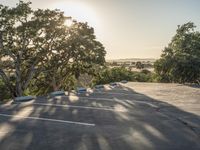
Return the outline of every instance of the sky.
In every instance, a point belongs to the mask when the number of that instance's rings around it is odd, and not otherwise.
[[[77,20],[82,22],[86,22],[95,29],[95,34],[97,38],[104,46],[107,52],[106,59],[114,59],[137,58],[159,58],[161,53],[164,48],[170,41],[172,37],[176,33],[177,25],[181,25],[190,21],[194,22],[197,27],[197,30],[200,30],[200,0],[31,0],[32,4],[31,6],[33,9],[42,8],[48,8],[53,9],[57,8],[65,12],[66,16],[70,16]],[[0,3],[4,5],[13,6],[19,1],[17,0],[0,0]],[[26,1],[31,1],[29,0],[23,0]]]

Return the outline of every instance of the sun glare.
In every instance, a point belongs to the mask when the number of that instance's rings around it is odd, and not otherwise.
[[[78,2],[61,2],[63,3],[58,3],[54,4],[54,8],[55,7],[65,12],[65,15],[70,16],[71,16],[73,20],[74,19],[78,21],[84,22],[88,22],[89,25],[96,28],[98,24],[98,17],[96,15],[94,9],[93,11],[91,6],[90,8],[90,6],[85,4],[86,3]],[[69,26],[73,23],[69,20],[67,20],[65,24],[68,26]]]
[[[70,27],[71,26],[73,22],[72,23],[72,19],[67,19],[64,24],[68,27]]]

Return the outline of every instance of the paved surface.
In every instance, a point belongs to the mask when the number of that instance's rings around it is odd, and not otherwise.
[[[184,86],[176,84],[133,83],[128,83],[115,88],[108,87],[104,90],[96,91],[91,91],[86,94],[75,95],[71,96],[61,96],[50,98],[40,97],[32,101],[20,103],[8,103],[0,106],[0,150],[77,150],[156,150],[196,150],[200,149],[200,92],[200,88],[194,87]]]

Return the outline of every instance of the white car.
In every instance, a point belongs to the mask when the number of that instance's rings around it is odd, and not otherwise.
[[[122,80],[121,83],[125,84],[125,83],[129,82],[126,80]]]

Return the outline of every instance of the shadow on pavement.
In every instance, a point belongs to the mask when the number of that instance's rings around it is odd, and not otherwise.
[[[14,150],[41,150],[45,149],[52,150],[113,150],[130,150],[134,149],[149,150],[170,150],[168,149],[195,150],[200,149],[200,136],[199,131],[200,117],[194,114],[189,113],[165,102],[157,100],[135,91],[120,84],[118,87],[92,92],[94,93],[81,94],[77,97],[70,97],[64,96],[52,98],[40,97],[33,102],[18,103],[5,105],[0,105],[0,114],[19,115],[17,116],[37,117],[90,123],[94,123],[95,127],[74,124],[70,124],[30,119],[26,119],[16,118],[12,116],[8,117],[2,116],[0,115],[0,149],[5,150],[11,149]],[[48,105],[35,105],[34,103],[40,103],[66,105],[89,107],[106,108],[113,109],[111,110],[103,110],[67,107]],[[96,100],[95,98],[100,98]]]

